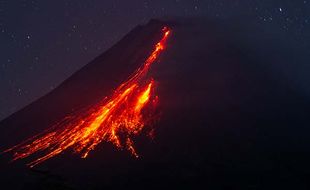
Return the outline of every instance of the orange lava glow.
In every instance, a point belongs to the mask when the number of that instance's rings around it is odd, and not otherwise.
[[[26,165],[32,167],[63,152],[68,149],[80,154],[82,158],[86,158],[92,149],[93,151],[97,145],[102,142],[110,142],[119,148],[126,148],[133,156],[138,157],[132,138],[135,135],[139,134],[146,125],[152,116],[143,113],[143,109],[152,101],[157,97],[154,93],[155,81],[147,76],[149,68],[155,61],[161,52],[165,49],[165,44],[171,31],[166,27],[162,29],[163,35],[161,39],[155,46],[153,51],[140,68],[137,69],[131,77],[117,88],[111,97],[105,98],[96,105],[92,107],[85,112],[68,117],[48,129],[40,134],[25,141],[5,151],[6,152],[14,152],[13,160],[22,159],[34,154],[38,157]]]

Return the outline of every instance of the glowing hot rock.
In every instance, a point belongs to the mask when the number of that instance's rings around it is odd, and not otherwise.
[[[154,48],[151,54],[141,67],[136,70],[132,76],[118,87],[110,98],[102,100],[99,104],[91,108],[84,114],[76,114],[71,117],[67,117],[57,124],[42,133],[19,144],[5,151],[6,152],[14,151],[14,155],[13,160],[22,159],[39,152],[41,156],[28,164],[28,166],[32,167],[48,159],[57,155],[70,148],[76,153],[80,153],[82,158],[87,157],[90,151],[94,149],[101,141],[112,142],[116,147],[120,148],[124,147],[131,152],[134,156],[139,157],[133,146],[131,137],[140,133],[150,118],[146,118],[141,111],[157,97],[154,94],[154,81],[146,76],[150,66],[158,57],[160,53],[164,50],[166,41],[171,31],[166,27],[162,28],[163,36]],[[122,133],[122,139],[120,136]]]

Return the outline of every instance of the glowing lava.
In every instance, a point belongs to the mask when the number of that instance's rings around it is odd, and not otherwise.
[[[120,148],[124,147],[131,152],[134,156],[138,157],[133,145],[132,136],[138,135],[150,119],[145,117],[142,110],[157,96],[153,94],[154,90],[154,81],[146,76],[150,66],[158,57],[160,53],[164,50],[167,39],[171,31],[166,27],[162,28],[163,36],[157,44],[151,54],[140,68],[137,69],[132,76],[118,87],[110,98],[103,100],[85,112],[81,112],[73,116],[67,117],[60,122],[38,135],[23,142],[5,151],[6,152],[14,151],[13,160],[23,159],[33,154],[40,155],[38,158],[28,164],[28,166],[32,167],[48,159],[57,155],[70,148],[76,153],[80,154],[82,158],[87,157],[90,151],[94,149],[101,141],[112,142],[116,147]]]

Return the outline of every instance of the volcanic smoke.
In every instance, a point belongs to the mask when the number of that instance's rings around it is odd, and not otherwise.
[[[75,153],[80,154],[82,158],[86,158],[91,150],[94,150],[97,145],[103,141],[112,143],[118,148],[126,148],[134,157],[139,157],[133,145],[132,137],[140,133],[150,120],[152,116],[148,114],[143,114],[143,109],[149,106],[155,106],[157,97],[154,93],[155,81],[147,76],[150,67],[165,48],[166,42],[171,31],[166,26],[162,30],[163,34],[162,38],[155,46],[153,51],[140,68],[135,71],[128,80],[122,83],[109,98],[105,98],[96,105],[85,111],[66,117],[61,121],[39,134],[3,152],[14,152],[13,157],[13,161],[28,157],[33,154],[41,155],[26,165],[33,167],[61,153],[70,148]]]

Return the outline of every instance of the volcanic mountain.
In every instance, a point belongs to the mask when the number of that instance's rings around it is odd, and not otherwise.
[[[310,168],[308,163],[309,155],[308,129],[309,123],[309,99],[296,83],[292,83],[298,74],[287,76],[280,74],[277,60],[292,68],[291,59],[280,58],[286,51],[289,44],[280,44],[282,36],[271,42],[261,36],[261,31],[254,27],[240,29],[240,25],[202,20],[162,21],[152,19],[149,23],[136,27],[115,45],[75,73],[51,92],[0,122],[1,179],[1,185],[11,189],[62,189],[151,188],[208,187],[214,189],[233,188],[258,189],[288,187],[306,189]],[[50,152],[56,153],[41,162],[32,162]],[[288,58],[294,58],[296,54],[292,51]],[[273,45],[262,48],[268,42]],[[17,160],[10,162],[15,157],[17,152]],[[118,131],[125,134],[114,135]],[[14,149],[21,142],[25,143]],[[153,110],[153,102],[157,106]]]

